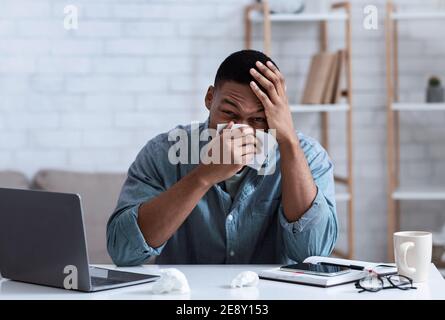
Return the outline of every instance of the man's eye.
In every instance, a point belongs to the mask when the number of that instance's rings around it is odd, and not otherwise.
[[[230,116],[235,116],[235,113],[234,113],[230,111],[223,111],[224,113]]]
[[[261,117],[257,117],[253,119],[255,120],[253,121],[263,123],[267,120],[266,119]]]

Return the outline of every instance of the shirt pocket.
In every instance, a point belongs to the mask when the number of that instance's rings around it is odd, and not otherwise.
[[[272,216],[278,211],[279,206],[281,202],[281,198],[272,198],[270,199],[258,199],[255,203],[252,210],[252,215],[261,217]]]

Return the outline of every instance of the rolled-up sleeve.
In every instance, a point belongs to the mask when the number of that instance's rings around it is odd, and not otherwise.
[[[333,165],[326,151],[314,140],[312,141],[306,141],[300,144],[304,151],[315,183],[317,187],[317,193],[310,208],[296,222],[289,222],[286,218],[282,205],[279,208],[279,222],[283,231],[283,239],[286,252],[290,259],[300,262],[310,256],[327,256],[331,254],[337,240],[338,234],[338,224],[336,212],[335,191],[333,169]]]
[[[160,254],[165,244],[157,248],[153,248],[147,244],[137,222],[138,214],[138,210],[141,205],[165,191],[165,187],[160,174],[159,170],[156,166],[160,159],[154,159],[164,152],[161,151],[162,147],[151,141],[142,149],[129,169],[127,178],[124,184],[115,210],[108,221],[107,228],[107,249],[114,263],[119,266],[130,266],[139,265],[147,261],[151,256]]]

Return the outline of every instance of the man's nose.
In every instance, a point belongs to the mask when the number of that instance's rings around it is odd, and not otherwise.
[[[249,125],[249,123],[247,119],[238,119],[240,120],[236,123],[241,124]]]
[[[255,130],[253,131],[255,132],[257,128],[255,127],[257,126],[252,125],[246,118],[245,120],[239,119],[237,122],[237,124],[240,124],[247,125]]]

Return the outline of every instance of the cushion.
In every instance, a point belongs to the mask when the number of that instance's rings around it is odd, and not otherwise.
[[[98,264],[105,263],[112,263],[106,248],[106,226],[109,218],[115,208],[120,191],[126,177],[125,173],[93,173],[53,170],[41,170],[35,175],[32,187],[38,189],[67,193],[76,193],[81,195],[89,258],[89,262]]]
[[[29,187],[29,182],[25,175],[19,172],[13,171],[0,171],[0,187],[7,188],[28,189]]]

